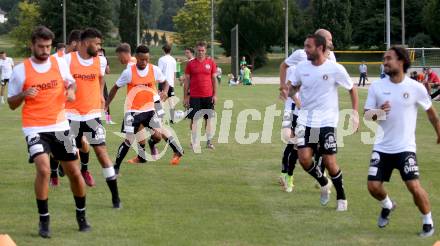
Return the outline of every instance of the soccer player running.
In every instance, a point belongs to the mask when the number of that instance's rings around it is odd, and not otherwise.
[[[170,124],[174,124],[175,104],[174,98],[175,94],[174,87],[176,75],[176,62],[175,58],[171,56],[171,47],[169,44],[165,44],[162,48],[163,52],[164,52],[164,56],[160,57],[158,61],[158,66],[161,70],[162,73],[165,77],[168,84],[168,92],[167,99],[170,109],[169,113],[170,115]],[[163,91],[163,84],[159,84],[159,91]]]
[[[301,88],[299,110],[295,134],[297,143],[299,161],[305,171],[306,171],[318,181],[321,187],[321,205],[327,205],[330,199],[330,190],[331,184],[314,162],[313,157],[313,153],[317,144],[320,144],[323,157],[323,162],[328,171],[337,194],[337,211],[347,211],[348,205],[343,185],[342,173],[336,161],[337,146],[336,137],[336,129],[339,117],[338,94],[338,87],[341,86],[348,90],[351,98],[353,113],[351,119],[353,122],[353,126],[356,130],[358,126],[358,117],[357,113],[358,105],[358,100],[357,91],[353,84],[349,75],[343,66],[333,61],[328,60],[325,54],[327,48],[326,39],[319,35],[314,34],[308,36],[304,44],[304,49],[307,55],[308,61],[302,62],[298,64],[292,81],[292,85],[295,93]]]
[[[84,136],[81,140],[82,149],[81,147],[80,152],[81,173],[85,181],[88,186],[94,186],[95,183],[91,174],[88,170],[89,150],[89,144]],[[81,31],[77,29],[73,29],[69,34],[68,39],[68,43],[63,52],[57,52],[53,55],[60,58],[65,58],[65,55],[71,52],[77,51],[79,47],[80,41]],[[55,160],[51,154],[50,159],[51,172],[50,183],[51,187],[57,187],[59,184],[59,180],[58,175],[62,177],[64,176],[64,171],[58,160]]]
[[[191,147],[195,153],[200,153],[200,147],[197,141],[198,137],[197,130],[197,124],[200,117],[204,118],[206,122],[207,148],[214,149],[214,145],[212,144],[213,132],[213,117],[215,116],[214,107],[217,100],[217,92],[216,63],[210,58],[206,58],[206,51],[207,47],[206,42],[200,42],[196,44],[197,54],[197,58],[188,62],[185,71],[184,98],[185,107],[190,108],[190,111],[187,117],[191,120],[190,124],[191,132]]]
[[[368,95],[365,106],[365,113],[364,117],[368,120],[373,120],[378,122],[381,134],[377,134],[372,153],[368,175],[368,189],[371,195],[380,202],[382,208],[378,220],[378,226],[383,229],[389,222],[390,213],[396,206],[389,196],[384,187],[383,182],[389,182],[393,169],[399,170],[402,179],[413,197],[415,203],[422,215],[422,230],[419,235],[423,237],[433,236],[434,226],[431,213],[431,207],[427,193],[420,184],[419,177],[419,169],[417,164],[415,135],[418,105],[427,112],[428,118],[437,135],[437,144],[440,144],[440,122],[429,95],[423,85],[407,77],[406,73],[410,65],[409,55],[404,47],[391,47],[384,55],[384,71],[388,76],[372,83],[368,91]]]
[[[11,76],[14,65],[13,59],[11,57],[7,57],[7,55],[5,51],[0,51],[0,74],[1,72],[0,83],[1,87],[0,92],[0,102],[1,104],[5,104],[4,96],[4,92],[6,85],[9,81]]]
[[[155,111],[155,103],[159,96],[156,87],[156,81],[163,85],[163,91],[159,93],[161,98],[165,99],[167,95],[168,84],[159,67],[149,63],[150,58],[148,46],[141,45],[136,48],[136,64],[128,66],[123,72],[110,91],[108,99],[106,102],[106,109],[110,104],[118,91],[122,86],[127,86],[127,96],[125,104],[125,110],[124,123],[123,127],[126,134],[126,140],[119,146],[116,159],[115,169],[118,174],[123,160],[128,152],[130,147],[136,138],[135,136],[139,133],[141,125],[152,130],[152,138],[155,144],[159,142],[162,137],[167,142],[174,151],[174,155],[171,164],[178,165],[183,154],[182,149],[172,135],[168,133],[162,128],[160,119]]]
[[[39,235],[44,238],[49,238],[51,234],[50,227],[50,217],[48,207],[48,188],[50,173],[49,154],[54,155],[56,159],[60,161],[69,179],[76,206],[76,216],[80,231],[89,231],[90,227],[86,219],[86,193],[85,184],[79,170],[77,150],[73,140],[73,136],[69,133],[69,124],[65,116],[65,102],[75,100],[75,83],[64,60],[50,55],[51,46],[54,35],[49,29],[43,26],[38,26],[31,34],[31,44],[32,56],[14,68],[8,93],[8,104],[13,111],[22,105],[22,127],[27,143],[30,163],[35,163],[36,176],[34,185],[39,216]]]
[[[77,146],[81,148],[81,140],[84,135],[94,150],[98,160],[102,167],[103,175],[112,194],[112,202],[114,208],[120,208],[120,202],[117,184],[117,177],[113,168],[113,164],[108,155],[105,140],[105,129],[102,125],[100,119],[104,102],[103,91],[104,83],[103,76],[105,75],[106,61],[104,57],[98,55],[98,51],[101,47],[102,37],[101,33],[97,30],[93,28],[87,28],[81,34],[81,40],[78,52],[71,52],[65,56],[66,61],[70,68],[71,73],[76,81],[77,88],[75,101],[66,104],[67,116],[70,122],[71,129],[75,136]]]
[[[289,74],[293,76],[297,64],[303,61],[307,61],[307,56],[304,49],[298,49],[287,58],[284,61],[280,66],[280,97],[285,103],[284,116],[286,117],[286,121],[283,120],[282,127],[284,136],[289,140],[294,134],[294,129],[296,125],[296,119],[297,117],[291,115],[293,110],[298,110],[295,107],[295,103],[291,96],[295,95],[298,103],[299,103],[298,94],[292,94],[291,89],[291,84],[292,80],[288,83],[290,77]],[[281,173],[279,177],[279,182],[282,187],[284,187],[285,191],[291,191],[293,187],[293,170],[294,170],[297,158],[297,152],[292,142],[288,142],[283,152],[281,169]],[[327,47],[325,55],[329,60],[336,62],[336,58],[332,50],[333,50],[332,34],[327,29],[317,29],[315,33],[325,38]],[[325,165],[322,164],[322,156],[319,150],[319,146],[317,146],[314,155],[315,161],[324,176],[326,176],[325,169]],[[320,188],[319,182],[315,187]],[[289,131],[290,126],[293,126],[292,130]],[[290,118],[291,119],[295,120],[289,123]]]

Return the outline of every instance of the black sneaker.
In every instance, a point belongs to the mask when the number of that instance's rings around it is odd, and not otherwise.
[[[388,226],[389,221],[389,217],[392,211],[395,209],[396,205],[394,201],[392,201],[392,209],[382,208],[380,215],[378,219],[378,227],[380,228],[384,228],[387,224]]]
[[[85,216],[85,213],[77,213],[77,214],[76,218],[78,223],[80,233],[81,232],[87,232],[91,230],[91,226],[88,223]]]
[[[429,237],[433,235],[434,233],[434,228],[432,224],[423,224],[422,229],[422,230],[419,234],[420,237]]]
[[[112,198],[112,202],[114,210],[115,209],[121,209],[122,207],[121,203],[119,198],[115,199]]]
[[[49,223],[49,219],[48,221],[40,221],[39,224],[39,235],[43,238],[48,238],[52,237],[50,235]]]

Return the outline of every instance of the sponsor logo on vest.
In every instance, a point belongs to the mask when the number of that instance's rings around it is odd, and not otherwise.
[[[56,88],[58,84],[58,81],[56,80],[51,80],[50,82],[37,84],[38,85],[32,85],[32,87],[37,88],[39,90],[46,90]]]
[[[79,79],[88,81],[92,81],[95,80],[97,75],[95,74],[73,74],[73,78],[75,79]]]

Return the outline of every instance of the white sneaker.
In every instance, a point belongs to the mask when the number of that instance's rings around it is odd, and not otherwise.
[[[327,185],[324,186],[319,189],[321,189],[320,202],[323,206],[327,205],[330,200],[330,193],[331,185],[331,181],[329,180]]]
[[[337,206],[336,211],[342,212],[343,211],[347,211],[348,209],[348,204],[347,200],[344,200],[340,199],[342,200],[337,200]]]

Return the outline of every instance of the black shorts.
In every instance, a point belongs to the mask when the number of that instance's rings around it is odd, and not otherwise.
[[[398,169],[400,173],[402,180],[407,181],[411,180],[418,179],[419,175],[419,169],[417,163],[416,154],[413,152],[405,152],[390,154],[374,151],[372,153],[368,175],[368,181],[374,181],[389,182],[393,169]]]
[[[29,156],[29,163],[33,163],[34,158],[39,155],[43,153],[52,154],[56,160],[63,161],[70,161],[78,159],[77,152],[77,148],[74,140],[74,136],[70,134],[69,130],[64,131],[54,132],[47,132],[30,135],[25,137],[27,144]]]
[[[9,81],[9,79],[4,79],[0,81],[0,83],[2,86],[6,85]]]
[[[311,147],[314,151],[319,150],[321,154],[336,154],[337,150],[336,131],[334,127],[328,127],[314,128],[308,127],[301,125],[297,125],[295,129],[295,135],[297,139],[297,147],[300,148]]]
[[[125,115],[121,132],[126,133],[136,133],[138,132],[141,125],[152,130],[152,129],[156,128],[161,128],[161,121],[160,119],[155,112],[156,111],[149,111],[147,112],[129,112],[125,114]]]
[[[176,95],[175,94],[174,87],[170,86],[168,88],[168,92],[167,97],[171,97]],[[159,83],[158,88],[158,90],[162,92],[163,90],[163,83]]]
[[[204,119],[212,118],[215,116],[214,105],[212,102],[212,97],[204,97],[200,98],[190,97],[189,103],[191,112],[187,115],[187,118],[192,119],[197,118],[195,119],[199,119],[203,116]]]
[[[82,147],[81,139],[84,135],[86,137],[91,146],[98,146],[105,145],[106,132],[99,118],[89,120],[85,121],[79,121],[69,120],[71,132],[75,137],[76,144],[78,148]]]

